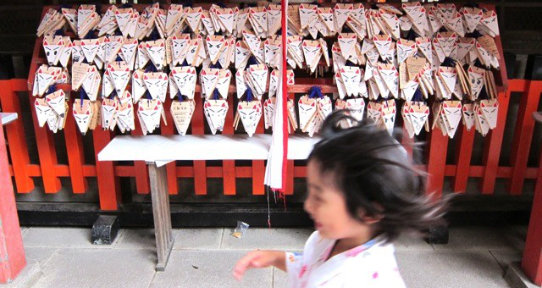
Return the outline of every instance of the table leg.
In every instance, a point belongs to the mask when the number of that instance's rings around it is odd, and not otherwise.
[[[155,232],[157,253],[157,260],[156,271],[164,271],[167,265],[168,260],[173,246],[174,240],[172,236],[172,231],[170,209],[169,198],[167,186],[167,181],[166,166],[157,167],[155,163],[148,163],[149,174],[151,189],[151,194]]]
[[[16,207],[16,202],[10,175],[7,150],[5,146],[3,130],[0,114],[0,283],[2,284],[11,282],[26,265],[25,255],[19,223]]]

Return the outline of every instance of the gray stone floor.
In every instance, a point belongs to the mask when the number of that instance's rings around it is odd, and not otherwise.
[[[269,249],[302,250],[305,241],[312,231],[308,229],[260,229],[250,228],[242,239],[231,237],[231,228],[201,229],[174,229],[175,245],[165,272],[155,272],[154,265],[156,258],[154,248],[154,234],[152,229],[122,229],[112,245],[97,246],[90,243],[90,228],[60,228],[24,227],[22,231],[28,265],[14,282],[0,288],[15,287],[60,288],[111,287],[286,287],[286,273],[275,269],[250,270],[242,282],[237,282],[230,274],[236,260],[251,249]],[[520,261],[526,227],[489,228],[481,227],[450,228],[450,242],[446,245],[430,245],[419,239],[404,236],[396,242],[397,258],[403,276],[409,288],[478,287],[482,288],[509,287],[503,276],[509,263]]]

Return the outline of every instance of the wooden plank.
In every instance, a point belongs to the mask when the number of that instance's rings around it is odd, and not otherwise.
[[[169,195],[177,195],[178,193],[177,177],[176,172],[176,162],[174,161],[166,165],[167,177],[168,187],[168,191]],[[172,115],[169,112],[171,108],[172,101],[165,101],[164,106],[166,113],[166,117],[168,125],[162,125],[161,130],[161,135],[175,135],[175,126]]]
[[[94,146],[96,165],[99,200],[101,209],[110,211],[117,210],[118,203],[121,201],[120,194],[120,190],[118,178],[115,175],[115,170],[112,162],[99,161],[97,154],[111,141],[111,134],[109,130],[104,131],[101,127],[97,127],[92,133]]]
[[[13,186],[8,171],[8,156],[4,138],[4,131],[2,125],[0,125],[0,199],[2,199],[0,202],[0,283],[4,284],[13,280],[26,265],[25,254],[18,217]]]
[[[206,166],[206,162],[202,160],[194,161],[194,179],[195,195],[207,195],[207,185]],[[192,135],[203,135],[205,126],[204,122],[203,105],[202,99],[200,93],[196,93],[194,98],[196,103],[192,121]]]
[[[518,114],[518,120],[515,133],[514,134],[513,157],[511,163],[513,167],[512,175],[508,185],[508,189],[511,195],[520,195],[522,192],[529,154],[534,128],[534,120],[532,116],[537,109],[541,93],[542,93],[542,81],[530,81],[528,88],[527,97],[522,97]]]
[[[456,192],[463,193],[466,191],[471,159],[473,148],[473,144],[475,136],[475,131],[474,126],[469,132],[465,126],[460,124],[460,131],[457,131],[456,135],[459,134],[459,138],[456,147],[456,168],[453,186],[453,191]]]
[[[264,176],[265,178],[265,162],[262,160],[252,160],[252,195],[265,195]],[[261,118],[256,129],[256,134],[264,134],[264,120]],[[239,175],[236,176],[239,177]]]
[[[151,185],[151,195],[153,214],[155,235],[157,254],[157,260],[156,271],[164,271],[167,265],[174,241],[172,235],[172,231],[170,209],[169,198],[167,186],[167,175],[166,166],[158,167],[153,163],[148,164],[149,178]]]
[[[429,145],[428,154],[429,152],[427,168],[428,174],[427,188],[426,193],[430,194],[435,192],[435,195],[440,197],[442,193],[444,181],[444,175],[446,163],[446,159],[448,142],[448,137],[443,135],[440,130],[434,129],[433,130],[430,135]]]
[[[81,136],[79,130],[77,129],[74,117],[69,112],[66,122],[64,132],[67,152],[70,176],[73,194],[81,194],[86,192],[87,188],[87,180],[84,178],[83,167],[85,161],[84,157],[84,153]],[[73,97],[70,97],[69,104],[70,109],[72,109],[73,103]]]
[[[223,176],[222,174],[223,182],[223,195],[236,195],[236,185],[235,164],[235,160],[222,160],[223,172]],[[228,135],[233,135],[234,131],[233,127],[234,111],[236,111],[236,107],[234,105],[233,97],[229,97],[227,100],[228,102],[229,108],[227,112],[223,132],[223,134]]]
[[[59,179],[56,174],[54,169],[57,164],[56,150],[52,134],[46,126],[40,128],[39,126],[36,113],[31,113],[32,115],[34,125],[34,131],[36,139],[38,153],[40,164],[41,172],[45,193],[57,193],[61,188],[61,184]],[[29,99],[30,103],[34,103],[34,98],[29,92]]]
[[[506,126],[506,120],[508,112],[509,103],[511,95],[510,91],[498,93],[499,111],[497,121],[497,126],[494,130],[490,131],[485,140],[483,162],[485,169],[484,174],[480,183],[480,192],[485,195],[493,194],[499,165],[499,161],[502,147],[502,143]]]
[[[21,119],[18,119],[6,127],[7,140],[13,168],[16,187],[18,193],[28,193],[34,190],[34,181],[30,176],[27,168],[30,163],[29,159],[27,141],[26,141],[24,125]],[[25,80],[15,80],[0,80],[0,102],[3,112],[15,112],[22,116],[18,95],[12,89],[13,85],[22,83]]]
[[[135,177],[136,185],[136,190],[137,194],[145,195],[150,193],[150,188],[149,177],[146,163],[143,161],[134,161],[134,165],[136,173]],[[135,127],[136,129],[131,132],[131,135],[138,136],[143,135],[141,128],[140,122],[135,120]]]

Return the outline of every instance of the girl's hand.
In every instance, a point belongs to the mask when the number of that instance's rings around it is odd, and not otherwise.
[[[248,253],[237,262],[235,266],[233,271],[233,275],[237,280],[241,280],[244,274],[248,269],[257,268],[263,268],[271,266],[274,266],[280,269],[284,270],[285,263],[285,252],[281,251],[275,251],[267,250],[261,251],[253,251]]]

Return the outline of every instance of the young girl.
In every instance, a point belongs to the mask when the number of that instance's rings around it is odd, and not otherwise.
[[[322,126],[322,140],[316,144],[308,159],[307,173],[308,195],[303,207],[313,220],[317,231],[310,236],[305,245],[303,254],[290,253],[281,251],[252,251],[239,260],[232,273],[239,281],[247,269],[274,266],[288,273],[288,279],[291,287],[353,287],[390,288],[405,287],[397,266],[392,243],[403,231],[423,231],[440,220],[444,212],[444,202],[439,202],[424,196],[425,186],[424,178],[413,168],[403,147],[385,131],[370,123],[358,122],[343,111],[338,111],[329,116]],[[358,124],[344,129],[347,123]]]

